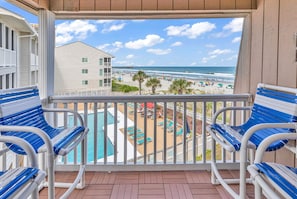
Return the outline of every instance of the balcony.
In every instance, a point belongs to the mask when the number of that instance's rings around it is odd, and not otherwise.
[[[78,194],[83,197],[95,197],[99,195],[108,198],[123,196],[124,192],[132,197],[154,197],[163,198],[176,195],[175,191],[182,189],[181,193],[193,197],[216,197],[229,198],[228,194],[219,186],[213,186],[210,182],[210,167],[209,162],[210,138],[206,131],[206,127],[211,121],[211,117],[216,110],[224,106],[245,106],[249,104],[251,96],[247,94],[241,95],[200,95],[118,96],[92,96],[86,97],[54,96],[49,99],[49,106],[68,108],[78,111],[82,114],[90,129],[86,142],[87,150],[86,154],[87,158],[86,175],[87,185],[86,189],[74,191],[73,196]],[[70,171],[74,171],[78,169],[81,155],[79,149],[75,151],[65,159],[60,159],[57,163],[58,179],[71,179],[72,175]],[[238,169],[238,158],[233,154],[229,154],[219,148],[222,168],[227,168],[227,163],[231,162],[233,166],[228,163],[228,168]],[[221,118],[222,122],[233,124],[245,119],[245,114],[240,114],[236,112],[229,112]],[[52,118],[53,123],[58,126],[75,123],[76,119],[69,115],[57,115]],[[40,195],[47,194],[44,189]],[[65,175],[66,170],[70,173]],[[61,193],[57,190],[56,194]]]
[[[248,94],[227,94],[225,95],[160,95],[138,96],[51,96],[47,106],[74,109],[82,114],[90,129],[86,143],[86,151],[83,155],[87,157],[86,176],[87,189],[74,191],[73,196],[89,197],[101,195],[107,198],[112,197],[118,198],[116,194],[128,191],[128,196],[147,197],[157,197],[164,198],[169,194],[176,195],[175,191],[182,189],[182,193],[194,197],[217,197],[228,198],[228,195],[221,186],[213,186],[210,182],[210,138],[206,131],[206,126],[211,122],[211,118],[215,111],[224,106],[248,106],[252,96]],[[58,158],[56,166],[57,173],[56,180],[71,180],[73,171],[78,171],[82,153],[76,148],[66,159]],[[239,158],[234,154],[228,153],[218,148],[219,156],[221,163],[221,168],[238,169]],[[77,122],[73,115],[57,114],[48,116],[50,121],[57,126],[72,124]],[[222,116],[219,120],[232,124],[245,120],[246,115],[233,111]],[[20,163],[19,158],[7,155],[10,159],[3,162],[2,168]],[[44,188],[41,192],[41,196],[48,193]],[[235,175],[226,170],[226,175]],[[57,196],[63,191],[56,191]],[[252,194],[252,188],[248,194]]]

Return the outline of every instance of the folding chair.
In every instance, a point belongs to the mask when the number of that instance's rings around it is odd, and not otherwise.
[[[16,144],[24,150],[28,156],[29,162],[30,163],[29,167],[18,167],[4,171],[0,171],[0,199],[15,198],[13,199],[28,198],[31,194],[31,198],[38,198],[38,187],[40,183],[44,180],[45,176],[45,172],[38,169],[37,157],[34,150],[31,145],[22,139],[11,136],[0,136],[0,142]],[[5,149],[0,152],[3,154],[7,151]]]
[[[212,159],[211,163],[212,177],[212,184],[220,183],[234,198],[245,198],[246,190],[246,182],[251,182],[251,179],[246,179],[247,151],[247,149],[256,149],[263,140],[264,139],[269,136],[278,133],[294,132],[296,128],[287,127],[288,123],[296,122],[297,114],[297,89],[283,87],[264,84],[258,84],[257,91],[255,96],[254,105],[251,107],[229,107],[219,110],[214,116],[212,124],[207,127],[208,132],[212,135]],[[215,151],[216,147],[216,142],[222,146],[226,150],[230,152],[240,152],[240,179],[223,179],[217,167]],[[216,123],[219,115],[228,110],[241,110],[239,109],[245,110],[250,109],[251,113],[249,119],[244,124],[237,126],[228,126],[230,125]],[[284,146],[287,142],[287,140],[280,140],[271,144],[266,150],[269,151],[274,151]],[[238,194],[228,185],[236,183],[240,183],[240,193]],[[253,161],[252,157],[249,161]]]
[[[65,187],[69,187],[62,197],[67,197],[72,192],[74,188],[84,188],[85,153],[85,146],[83,141],[89,131],[85,126],[81,115],[76,112],[64,109],[43,109],[41,103],[37,87],[27,87],[25,88],[0,90],[0,118],[1,136],[15,136],[24,139],[32,145],[36,153],[47,153],[47,172],[48,184],[47,182],[49,198],[54,198],[55,195],[54,190],[54,185],[65,188]],[[54,182],[54,160],[58,155],[65,156],[77,146],[81,144],[81,155],[82,155],[80,168],[77,177],[73,183],[64,184]],[[75,116],[80,122],[80,126],[75,126],[67,128],[55,128],[49,125],[43,113],[51,111],[56,112],[69,112]],[[19,154],[25,154],[24,150],[16,145],[7,144],[11,150]]]
[[[254,164],[248,166],[248,170],[254,182],[255,190],[255,198],[258,199],[262,198],[262,191],[266,197],[273,198],[297,198],[297,168],[293,168],[285,165],[271,162],[262,162],[263,155],[267,147],[272,143],[278,140],[289,139],[297,141],[297,134],[294,133],[285,134],[279,134],[273,135],[267,138],[261,143],[256,151],[256,154]],[[294,146],[293,150],[290,150],[291,152],[296,153],[296,149]],[[295,124],[295,128],[297,127]]]

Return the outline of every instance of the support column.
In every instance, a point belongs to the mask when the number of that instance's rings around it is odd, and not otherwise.
[[[38,39],[39,47],[39,65],[38,82],[38,86],[40,90],[40,97],[43,99],[54,94],[54,69],[55,35],[55,14],[47,10],[39,10],[39,35]]]

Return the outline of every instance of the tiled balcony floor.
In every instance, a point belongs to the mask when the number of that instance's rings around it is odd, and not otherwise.
[[[103,198],[126,199],[143,198],[149,199],[167,198],[165,199],[174,198],[186,199],[189,198],[197,198],[201,199],[208,198],[213,198],[217,199],[222,198],[233,198],[219,185],[212,185],[210,181],[210,172],[206,171],[161,171],[159,172],[114,172],[110,173],[104,172],[86,172],[86,187],[82,190],[76,190],[71,194],[70,198],[77,199],[85,198],[88,199],[99,199]],[[56,173],[56,181],[61,181],[66,182],[74,178],[74,173],[71,172]],[[247,198],[253,198],[253,194],[254,190],[252,185],[248,185],[247,192]],[[40,193],[40,198],[47,198],[47,189],[43,189]],[[231,176],[237,176],[235,172],[225,171],[224,177]],[[64,189],[56,189],[56,199],[66,190]],[[234,185],[234,189],[238,189],[238,185]]]

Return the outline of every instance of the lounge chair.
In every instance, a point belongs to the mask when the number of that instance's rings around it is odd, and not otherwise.
[[[176,132],[176,136],[184,135],[183,134],[183,128],[181,128]]]
[[[144,144],[145,140],[144,138],[142,139],[138,139],[137,142],[138,145]],[[152,138],[151,137],[147,137],[146,140],[147,142],[151,142],[152,140]]]
[[[67,197],[76,187],[80,188],[84,188],[84,174],[86,157],[85,150],[85,146],[83,141],[89,131],[85,126],[81,115],[74,111],[63,109],[48,109],[42,108],[41,101],[39,97],[39,92],[37,87],[25,87],[27,88],[9,89],[0,91],[0,118],[1,136],[15,136],[24,139],[31,144],[36,153],[47,153],[46,167],[48,183],[47,182],[48,190],[48,198],[54,198],[54,165],[55,159],[58,155],[65,156],[81,143],[81,149],[82,157],[80,168],[77,177],[73,183],[55,183],[58,187],[69,187],[62,197]],[[48,124],[46,118],[45,120],[44,112],[61,112],[73,114],[80,122],[80,126],[75,126],[67,128],[55,128]],[[26,154],[18,145],[12,144],[7,144],[11,150],[19,154]]]
[[[255,192],[255,198],[258,199],[262,198],[262,192],[266,197],[273,198],[297,198],[297,168],[290,167],[285,165],[272,162],[263,162],[263,155],[269,145],[274,142],[280,140],[288,139],[297,141],[297,133],[290,133],[288,134],[279,134],[273,135],[263,141],[259,146],[256,152],[255,160],[253,165],[248,165],[248,170],[252,177],[254,182]],[[295,124],[289,124],[288,128],[296,128]],[[296,153],[296,149],[294,146],[293,149],[287,152]]]
[[[18,167],[4,171],[0,171],[0,198],[28,198],[31,194],[31,198],[38,198],[39,193],[38,192],[38,187],[45,178],[45,172],[38,169],[38,164],[37,157],[34,150],[31,145],[21,138],[17,138],[13,136],[0,136],[0,142],[16,144],[24,150],[28,156],[29,162],[30,163],[29,167]],[[0,152],[5,152],[5,149],[2,151]]]
[[[144,137],[144,133],[138,133],[140,134],[136,134],[136,138],[138,139]],[[134,135],[131,135],[130,138],[133,139],[134,139]]]
[[[217,112],[214,116],[212,124],[207,127],[208,132],[212,135],[212,158],[211,165],[212,177],[211,179],[214,184],[219,183],[236,199],[240,194],[240,198],[244,198],[246,193],[246,182],[251,182],[251,179],[246,179],[247,149],[256,149],[265,138],[276,133],[280,133],[295,132],[294,128],[283,127],[282,125],[286,125],[289,123],[296,122],[297,115],[297,89],[283,87],[263,84],[259,84],[257,90],[255,97],[254,104],[252,107],[230,107],[224,108]],[[216,142],[222,146],[226,150],[230,152],[240,152],[240,179],[223,179],[217,167],[215,150],[216,146]],[[252,110],[249,119],[244,124],[237,126],[229,126],[231,125],[217,123],[217,119],[219,115],[228,110]],[[266,151],[274,151],[284,146],[287,142],[287,140],[281,140],[275,142],[268,147]],[[240,193],[236,193],[228,184],[231,183],[240,183]]]

